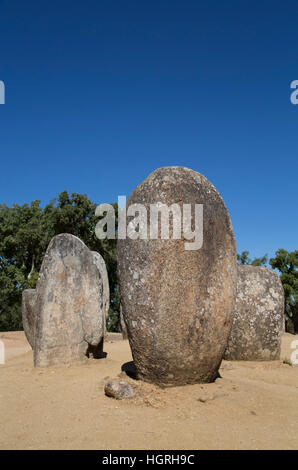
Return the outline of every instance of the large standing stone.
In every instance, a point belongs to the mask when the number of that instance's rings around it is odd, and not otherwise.
[[[108,275],[105,262],[101,255],[97,252],[93,251],[92,253],[93,255],[102,279],[103,285],[103,307],[105,318],[106,319],[108,318],[110,302],[109,282]]]
[[[238,265],[238,272],[237,293],[235,307],[235,313],[225,355],[225,359],[230,360],[276,360],[280,359],[281,344],[281,339],[284,326],[284,291],[278,274],[272,270],[264,267],[248,266]]]
[[[118,264],[122,307],[138,378],[164,386],[170,386],[213,381],[216,378],[226,345],[232,321],[236,288],[236,252],[233,230],[227,210],[221,197],[212,184],[201,174],[183,167],[165,167],[157,170],[135,189],[127,202],[127,208],[134,203],[144,204],[149,215],[149,205],[160,202],[169,205],[176,203],[182,208],[182,204],[191,204],[194,212],[194,204],[203,204],[203,246],[197,250],[185,250],[185,239],[161,239],[160,232],[157,239],[118,239]]]
[[[120,303],[120,315],[119,313],[120,321],[120,326],[123,339],[125,340],[129,339],[128,338],[127,328],[125,322],[123,315],[122,306]]]
[[[35,319],[35,311],[36,293],[36,289],[25,289],[22,294],[22,323],[25,335],[32,349],[34,349],[34,341]]]
[[[61,234],[54,237],[48,247],[42,264],[36,289],[35,320],[34,360],[35,367],[45,367],[55,365],[69,364],[75,361],[81,360],[91,353],[98,357],[102,352],[103,339],[105,332],[105,319],[108,300],[106,291],[104,293],[106,275],[103,271],[99,256],[91,252],[81,240],[71,234]]]

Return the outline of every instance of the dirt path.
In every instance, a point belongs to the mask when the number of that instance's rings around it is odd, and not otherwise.
[[[35,370],[32,363],[32,353],[22,332],[0,333],[0,338],[6,346],[6,364],[0,366],[0,449],[204,449],[298,449],[298,366],[290,366],[282,362],[258,363],[224,362],[221,371],[222,378],[209,385],[197,385],[161,390],[146,384],[138,383],[139,391],[136,398],[128,401],[116,401],[103,395],[103,387],[108,377],[116,377],[121,371],[121,366],[131,360],[129,344],[118,335],[110,335],[104,347],[108,357],[98,360],[88,360],[86,364],[57,369]],[[282,358],[290,358],[291,353],[290,344],[298,336],[284,334]]]

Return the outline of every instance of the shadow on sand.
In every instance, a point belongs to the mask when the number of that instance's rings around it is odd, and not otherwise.
[[[133,361],[132,361],[124,363],[121,367],[121,371],[126,373],[129,377],[135,380],[137,380],[137,375],[135,366]]]

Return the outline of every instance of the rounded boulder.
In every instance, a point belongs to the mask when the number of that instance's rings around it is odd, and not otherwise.
[[[128,207],[145,207],[147,216],[139,220],[143,239],[131,234],[137,223],[128,217],[127,237],[118,241],[118,268],[123,314],[137,374],[140,379],[162,386],[173,386],[194,383],[211,382],[216,378],[226,345],[233,317],[237,275],[235,239],[229,215],[222,198],[215,188],[203,175],[184,167],[165,167],[155,171],[133,191],[126,204],[126,213],[131,214]],[[159,216],[160,224],[156,229],[156,219],[152,216],[156,210],[170,208],[171,204],[175,205],[169,213],[169,235],[168,239],[164,214]],[[187,217],[191,212],[191,224],[187,224]],[[179,211],[180,213],[181,231],[179,236]],[[143,237],[147,227],[147,237]]]

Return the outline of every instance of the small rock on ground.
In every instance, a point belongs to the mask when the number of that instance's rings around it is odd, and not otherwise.
[[[132,398],[135,394],[135,391],[133,387],[126,381],[122,380],[118,380],[114,379],[116,380],[111,380],[106,383],[104,390],[106,395],[113,398],[118,399]]]
[[[215,400],[213,399],[224,397],[228,395],[225,393],[214,393],[216,394],[207,395],[203,395],[198,398],[198,402],[199,401],[203,403],[204,403],[208,401]]]

